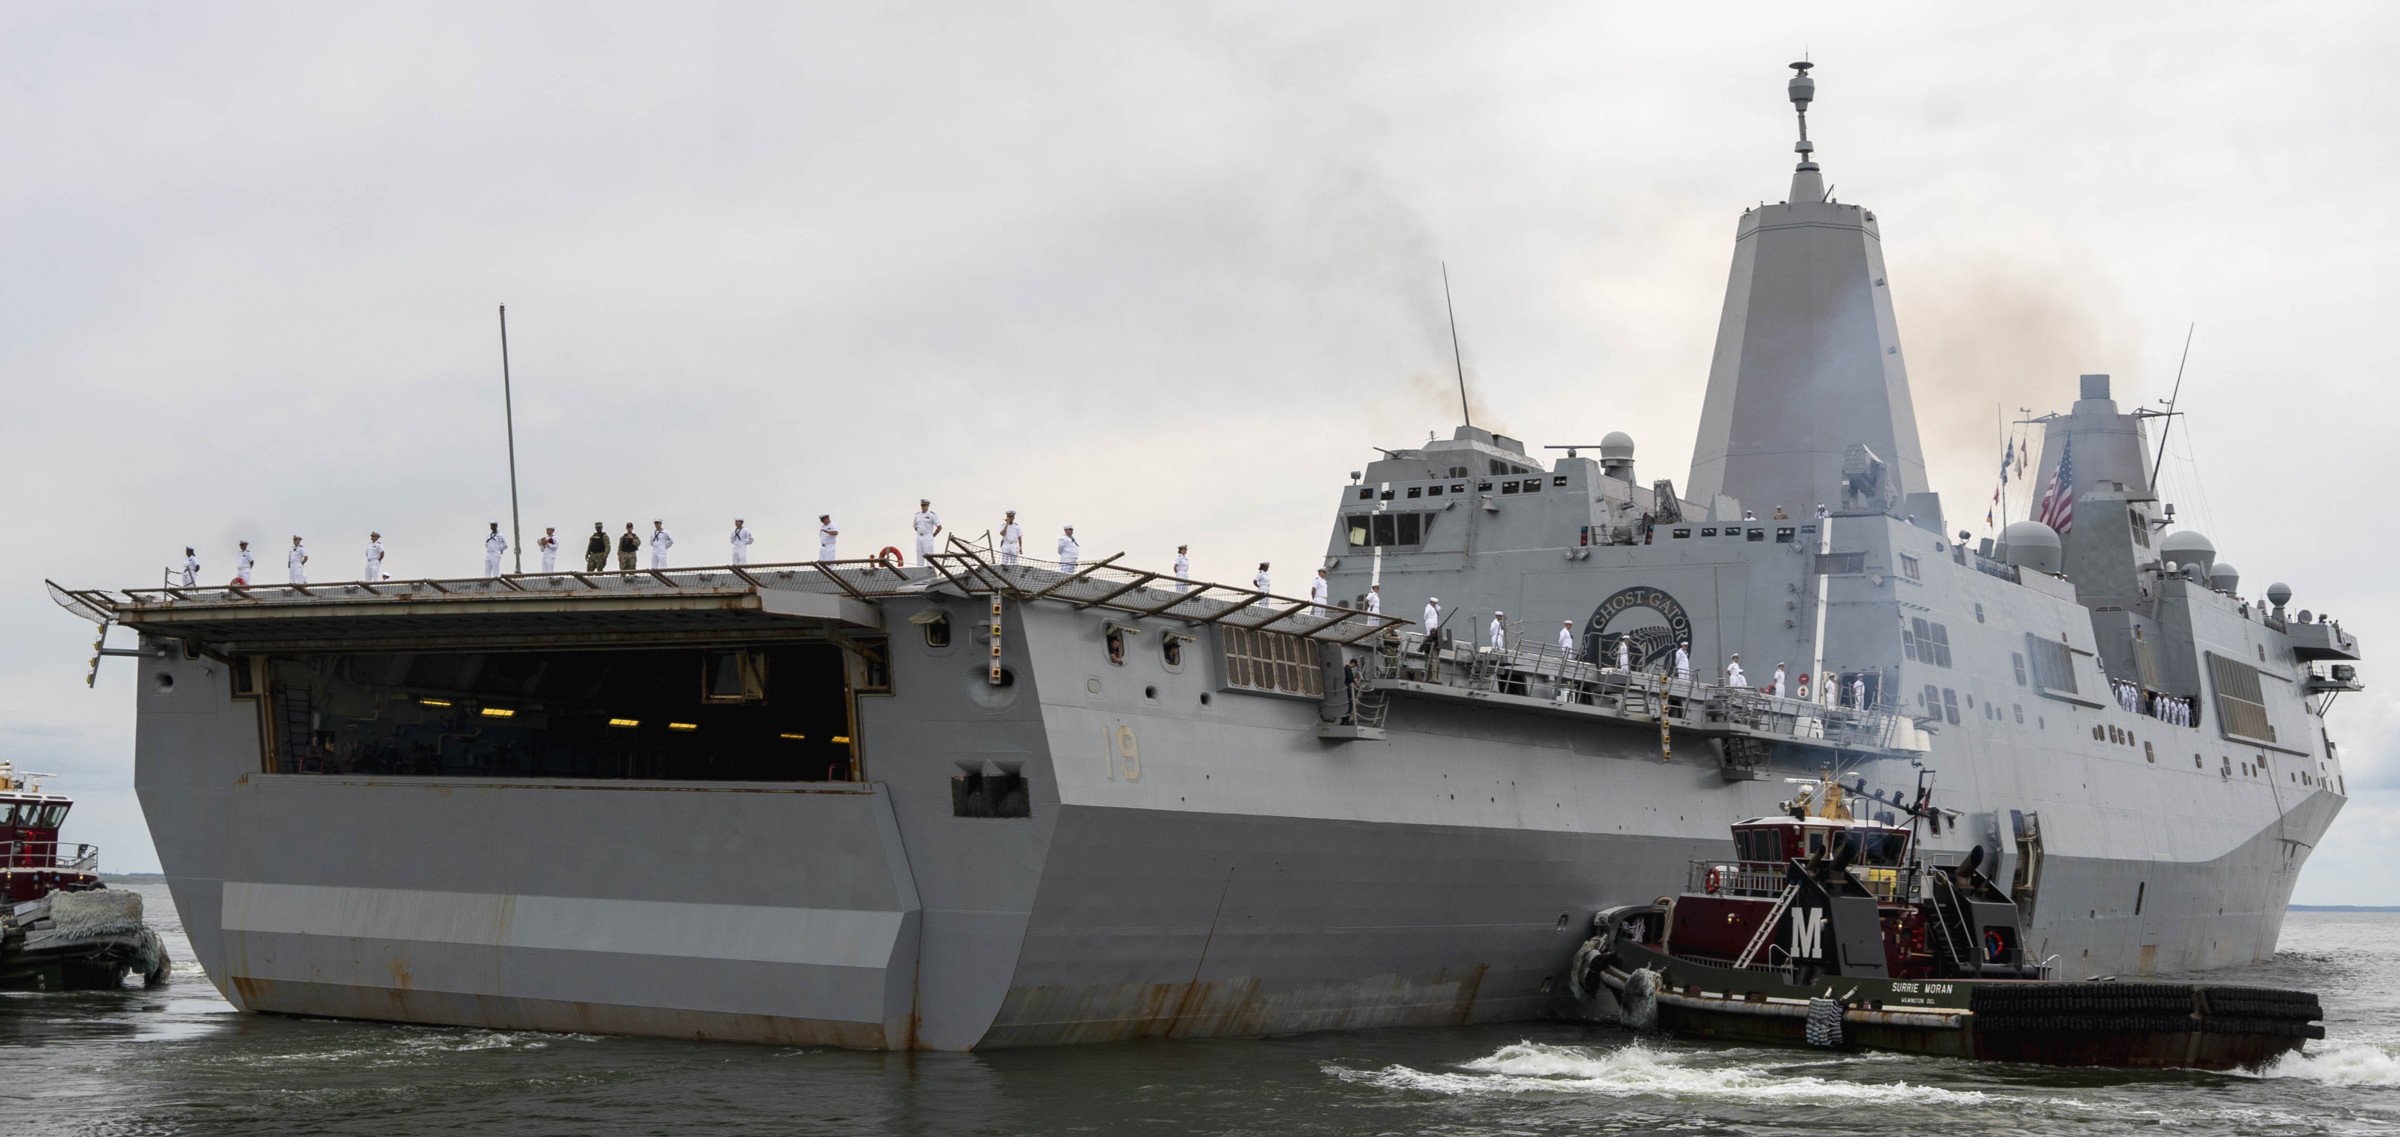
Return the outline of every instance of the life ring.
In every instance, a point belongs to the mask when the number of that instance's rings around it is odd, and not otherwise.
[[[1706,872],[1703,883],[1705,892],[1712,895],[1718,893],[1722,882],[1719,868],[1712,866]]]
[[[1987,962],[2000,962],[2004,960],[2006,953],[2005,941],[1998,930],[1986,928],[1984,935],[1984,944]]]
[[[875,560],[895,569],[905,566],[905,560],[901,550],[896,547],[887,546],[876,555]]]

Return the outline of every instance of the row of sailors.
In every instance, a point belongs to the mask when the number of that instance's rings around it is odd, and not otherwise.
[[[1445,620],[1438,596],[1427,599],[1422,618],[1422,628],[1429,650]],[[1563,657],[1581,659],[1582,647],[1573,620],[1563,620],[1557,634],[1557,646]],[[1509,633],[1503,610],[1495,610],[1487,627],[1487,645],[1494,651],[1507,651]],[[1778,698],[1790,697],[1787,663],[1778,661],[1768,683],[1756,689],[1760,692]],[[1679,641],[1673,656],[1673,670],[1677,680],[1691,682],[1693,672],[1689,640]],[[1613,646],[1615,670],[1634,671],[1633,644],[1631,634],[1621,634]],[[1724,687],[1748,687],[1747,677],[1738,652],[1731,654],[1722,674]],[[1853,676],[1845,705],[1858,711],[1866,708],[1866,689],[1863,677]],[[1371,586],[1368,596],[1368,611],[1380,612],[1379,586]],[[1324,573],[1320,571],[1320,588]]]
[[[2111,686],[2121,708],[2131,713],[2148,715],[2171,725],[2191,726],[2196,724],[2196,701],[2193,697],[2173,696],[2144,690],[2138,683],[2122,679],[2110,679]]]
[[[667,570],[675,540],[662,519],[653,519],[653,529],[645,538],[631,521],[613,543],[620,571],[637,570],[643,549],[647,546],[651,570]],[[918,566],[929,565],[944,526],[928,499],[920,499],[920,510],[911,520]],[[997,535],[1002,564],[1021,565],[1024,535],[1015,510],[1008,510]],[[511,546],[495,521],[490,523],[484,543],[484,576],[501,577],[501,561]],[[586,549],[586,572],[603,572],[613,545],[603,522],[595,522]],[[743,518],[735,518],[729,539],[730,565],[747,565],[756,537]],[[1072,575],[1081,565],[1081,549],[1073,525],[1066,525],[1056,546],[1058,568]],[[294,535],[287,556],[288,581],[299,586],[308,583],[309,554],[301,535]],[[390,579],[383,569],[386,552],[379,532],[371,532],[364,554],[364,581]],[[840,530],[829,514],[820,514],[818,561],[837,561]],[[548,527],[538,541],[541,573],[556,573],[560,541],[555,527]],[[232,584],[243,587],[252,584],[256,559],[247,540],[241,540],[236,555]],[[183,587],[197,586],[202,567],[194,548],[187,545],[178,575]],[[1179,545],[1174,563],[1174,591],[1187,591],[1190,580],[1189,545]],[[1329,604],[1329,580],[1321,568],[1312,583],[1311,600],[1318,616],[1325,615]],[[1261,561],[1251,584],[1258,592],[1271,593],[1270,563]],[[1370,612],[1380,612],[1380,590],[1372,590],[1367,600]]]

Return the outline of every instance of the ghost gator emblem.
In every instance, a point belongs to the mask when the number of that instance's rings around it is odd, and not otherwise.
[[[1618,636],[1629,636],[1632,644],[1631,656],[1634,670],[1646,670],[1671,658],[1677,643],[1690,637],[1691,619],[1682,605],[1672,596],[1659,588],[1642,586],[1623,589],[1602,600],[1586,623],[1582,638],[1582,658],[1588,661],[1612,658]]]

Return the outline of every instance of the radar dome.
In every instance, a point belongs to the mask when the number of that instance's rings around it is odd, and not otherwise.
[[[2045,523],[2030,520],[2011,523],[2003,532],[2002,539],[2007,548],[2007,560],[2009,564],[2053,575],[2059,571],[2063,553],[2058,533]]]
[[[2216,553],[2213,543],[2198,531],[2179,530],[2167,535],[2158,546],[2160,558],[2181,565],[2197,565],[2203,574],[2207,573]]]
[[[2210,588],[2231,594],[2238,591],[2239,571],[2228,562],[2218,561],[2212,565],[2207,574]]]
[[[1635,443],[1629,434],[1621,431],[1611,431],[1604,436],[1600,448],[1603,459],[1621,459],[1630,460],[1634,457]]]
[[[2280,609],[2287,605],[2292,595],[2292,591],[2288,585],[2282,582],[2274,582],[2268,586],[2265,595],[2267,600],[2273,607]]]

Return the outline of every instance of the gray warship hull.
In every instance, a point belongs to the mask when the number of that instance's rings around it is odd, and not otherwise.
[[[418,1022],[888,1048],[954,1049],[1521,1019],[1570,1009],[1564,975],[1594,911],[1683,891],[1690,861],[1729,853],[1728,823],[1784,809],[1785,779],[1837,778],[1874,812],[1918,818],[1935,862],[1980,848],[2027,918],[2029,948],[2065,978],[2201,970],[2266,959],[2299,871],[2347,792],[2323,714],[2356,680],[2357,640],[2269,589],[2260,603],[2148,486],[2147,411],[2119,414],[2103,375],[2042,427],[2043,514],[1969,548],[1928,488],[1874,213],[1831,199],[1803,132],[1790,200],[1743,211],[1687,499],[1667,481],[1641,484],[1624,435],[1545,464],[1486,429],[1383,453],[1337,491],[1322,605],[1096,564],[1073,574],[1002,564],[960,545],[904,572],[865,562],[279,587],[53,591],[70,611],[139,633],[136,786],[184,926],[213,983],[243,1010]],[[1790,93],[1803,112],[1814,90],[1801,63]]]
[[[1726,820],[1773,811],[1787,775],[1814,775],[1829,752],[1874,792],[1910,783],[1911,756],[1951,774],[1952,848],[1999,837],[2001,880],[2026,858],[2010,815],[2036,815],[2042,847],[2029,943],[2069,973],[2130,974],[2244,964],[2269,955],[2298,867],[2342,800],[2334,788],[2186,766],[2196,730],[2160,728],[2152,749],[2094,740],[2089,723],[2149,721],[2114,707],[2052,705],[2036,738],[1997,728],[1914,735],[1925,751],[1799,746],[1755,769],[1730,766],[1696,684],[1667,736],[1619,697],[1561,704],[1543,678],[1610,674],[1547,652],[1511,656],[1518,670],[1480,676],[1471,665],[1371,679],[1384,701],[1381,727],[1341,730],[1345,697],[1229,687],[1223,655],[1195,650],[1173,669],[1152,649],[1111,662],[1105,637],[1135,620],[1026,585],[1004,600],[1001,662],[1016,681],[995,699],[981,642],[933,648],[904,632],[887,638],[890,695],[855,698],[860,780],[818,782],[561,778],[488,770],[461,777],[307,771],[267,694],[242,696],[231,657],[339,650],[397,632],[440,645],[443,599],[252,597],[250,609],[310,608],[287,632],[262,619],[209,624],[216,602],[120,616],[153,629],[142,665],[136,784],[197,957],[230,1001],[246,1010],[418,1022],[872,1047],[967,1048],[1520,1019],[1562,1011],[1564,968],[1593,911],[1677,891],[1692,859],[1724,854]],[[582,603],[594,613],[560,627],[587,646],[600,611],[672,597],[620,650],[672,633],[729,645],[761,642],[758,629],[729,617],[778,606],[774,588],[704,573],[575,593],[526,584],[472,602],[482,609]],[[983,616],[926,572],[871,602],[806,593],[803,607],[837,614],[779,616],[818,638],[912,629],[920,612]],[[1992,626],[2021,626],[2072,602],[1965,569],[1953,582],[1994,595]],[[1025,779],[1025,816],[961,816],[958,780],[989,768]],[[1714,579],[1806,560],[1772,545],[1738,544],[1703,570]],[[689,608],[707,576],[730,613]],[[176,625],[214,650],[189,654],[163,633]],[[537,649],[540,633],[503,629],[510,650]],[[1862,529],[1922,532],[1874,517]],[[1615,550],[1659,561],[1681,550]],[[1997,610],[2007,592],[2031,610]]]

